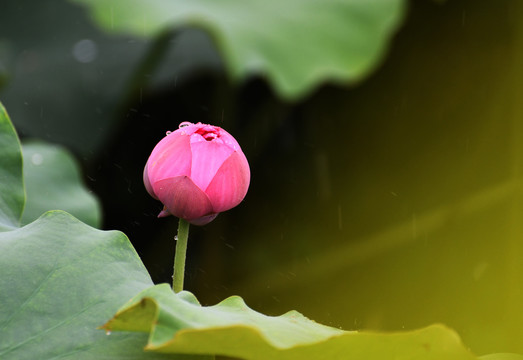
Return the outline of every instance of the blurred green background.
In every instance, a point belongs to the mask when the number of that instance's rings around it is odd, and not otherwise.
[[[523,70],[523,4],[515,1],[410,1],[404,21],[380,67],[360,84],[325,84],[297,102],[279,98],[262,75],[237,85],[226,74],[222,58],[205,32],[187,27],[163,43],[154,38],[107,34],[95,25],[84,8],[61,0],[3,2],[0,13],[0,97],[23,139],[40,139],[64,146],[75,154],[83,170],[85,183],[102,200],[104,229],[120,229],[129,236],[156,282],[169,282],[177,220],[155,218],[162,205],[147,196],[141,180],[144,164],[155,143],[182,121],[205,122],[222,126],[238,139],[251,164],[252,182],[246,201],[203,228],[191,227],[186,289],[193,291],[204,304],[212,304],[234,293],[242,296],[255,310],[275,314],[294,309],[321,323],[349,329],[397,330],[418,328],[436,322],[454,327],[474,353],[523,352]]]

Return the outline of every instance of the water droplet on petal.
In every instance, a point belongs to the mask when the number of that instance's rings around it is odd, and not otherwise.
[[[168,131],[167,130],[166,135],[170,135],[172,132],[173,131]]]
[[[181,124],[180,122],[179,128],[188,127],[186,126],[194,125],[190,122],[182,122]]]

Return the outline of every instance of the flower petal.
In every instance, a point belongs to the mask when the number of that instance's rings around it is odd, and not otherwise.
[[[207,195],[194,184],[189,177],[185,176],[176,177],[164,179],[153,184],[155,192],[159,199],[165,206],[170,213],[175,216],[189,221],[213,214],[212,206]]]
[[[201,135],[193,134],[191,138],[192,164],[190,176],[194,183],[203,190],[206,189],[223,163],[227,160],[233,151],[233,149],[219,141],[206,141]]]
[[[234,151],[241,150],[240,146],[235,138],[222,128],[219,128],[219,139],[225,144],[232,148]]]
[[[215,219],[218,215],[218,213],[214,213],[216,214],[213,214],[201,217],[202,218],[194,219],[190,220],[189,223],[200,226],[205,225]]]
[[[213,211],[217,213],[225,211],[234,207],[240,203],[246,195],[250,181],[250,169],[245,155],[241,152],[234,152],[222,165],[205,191],[212,204]]]
[[[161,180],[178,176],[190,176],[191,166],[191,157],[190,136],[180,131],[181,129],[168,135],[159,142],[153,150],[149,158],[147,168],[148,174],[148,178],[152,187],[156,193],[155,183]]]
[[[143,177],[143,181],[147,191],[153,198],[158,199],[158,198],[154,192],[154,190],[149,180],[148,173],[148,162],[147,162],[144,168]]]

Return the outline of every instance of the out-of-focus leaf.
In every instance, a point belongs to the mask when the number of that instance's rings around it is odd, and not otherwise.
[[[66,0],[17,0],[3,1],[0,13],[0,88],[2,101],[8,109],[19,134],[23,137],[37,138],[66,146],[80,156],[83,161],[89,163],[101,155],[102,148],[114,145],[114,140],[122,131],[121,127],[129,110],[133,115],[139,106],[132,101],[133,96],[147,99],[151,92],[157,92],[174,83],[181,86],[200,72],[214,72],[223,71],[222,63],[209,37],[199,29],[183,31],[172,41],[166,44],[161,56],[148,67],[141,66],[151,55],[150,49],[156,40],[108,34],[93,25],[83,8]]]
[[[150,332],[149,340],[146,349],[154,351],[170,353],[216,354],[249,359],[370,359],[451,359],[462,360],[475,358],[463,345],[455,332],[441,325],[436,325],[415,331],[385,334],[361,332],[349,332],[318,324],[293,311],[278,317],[267,316],[248,308],[242,299],[236,296],[229,298],[214,306],[201,307],[192,294],[185,292],[175,294],[168,285],[162,284],[145,290],[118,311],[115,317],[103,327],[110,331],[117,330]]]
[[[26,204],[22,218],[22,223],[26,224],[36,219],[47,210],[65,210],[87,224],[96,227],[100,227],[101,221],[101,207],[96,197],[83,186],[78,166],[73,156],[66,150],[58,146],[41,143],[32,142],[23,144],[24,166],[24,175],[27,197]]]
[[[106,143],[115,129],[117,108],[128,86],[127,82],[147,46],[146,42],[120,37],[109,37],[91,25],[83,10],[65,0],[45,0],[41,1],[19,0],[15,2],[3,1],[0,13],[1,32],[0,37],[0,66],[8,80],[1,90],[2,101],[8,109],[19,134],[23,137],[38,138],[64,145],[87,160],[91,160]]]
[[[262,74],[270,80],[279,94],[290,99],[295,99],[305,94],[324,81],[353,82],[365,77],[380,61],[392,36],[402,20],[405,4],[404,0],[382,0],[376,1],[356,0],[305,0],[275,1],[248,0],[239,2],[230,0],[224,1],[200,0],[191,1],[173,0],[123,0],[72,0],[88,6],[99,23],[109,31],[127,32],[136,35],[153,35],[166,28],[178,28],[192,26],[205,29],[215,41],[224,58],[226,66],[233,79],[240,80],[251,74]]]
[[[501,353],[499,354],[491,354],[479,357],[479,360],[523,360],[523,355],[507,353]]]
[[[25,197],[22,173],[22,156],[19,141],[8,115],[1,102],[0,104],[0,229],[18,226],[23,209]]]
[[[112,119],[106,115],[113,111],[111,101],[124,83],[123,76],[130,66],[129,62],[136,61],[136,53],[140,46],[130,47],[126,55],[119,60],[120,71],[109,71],[112,54],[106,51],[106,46],[116,52],[120,50],[126,40],[113,38],[110,44],[103,36],[89,25],[81,11],[66,1],[46,0],[35,2],[21,0],[16,2],[3,2],[0,17],[2,32],[0,36],[0,60],[10,81],[2,88],[2,100],[8,109],[21,136],[37,137],[66,145],[85,156],[92,156],[94,151],[106,140]]]

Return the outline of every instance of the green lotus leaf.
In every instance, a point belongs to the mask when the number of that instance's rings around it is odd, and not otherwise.
[[[0,230],[12,228],[19,224],[22,213],[24,207],[25,195],[22,172],[22,157],[19,140],[6,111],[0,102],[0,205]]]
[[[151,280],[137,255],[124,234],[114,231],[101,231],[85,225],[63,211],[52,211],[45,214],[35,222],[18,229],[0,233],[0,313],[0,359],[29,359],[163,359],[159,355],[150,353],[144,354],[142,349],[146,339],[142,334],[134,333],[107,334],[98,328],[111,313],[127,298],[152,284]]]
[[[272,83],[279,94],[287,99],[295,99],[303,96],[319,84],[328,81],[347,83],[357,81],[370,73],[382,59],[389,41],[401,22],[405,9],[405,0],[379,0],[375,1],[359,0],[292,0],[282,1],[252,0],[236,1],[190,0],[71,0],[88,6],[97,22],[108,31],[125,32],[140,36],[156,34],[165,29],[191,26],[205,29],[216,44],[224,59],[228,71],[234,80],[240,81],[253,74],[262,74]]]
[[[137,331],[150,333],[147,350],[164,353],[217,354],[246,359],[381,359],[454,359],[458,360],[477,359],[463,345],[455,332],[442,325],[434,325],[420,330],[396,333],[349,332],[315,323],[294,310],[279,317],[267,316],[250,309],[240,297],[233,296],[214,306],[204,307],[200,306],[192,294],[185,292],[175,294],[167,284],[161,284],[144,290],[123,307],[104,327],[107,331]]]
[[[26,224],[37,219],[40,215],[49,210],[62,210],[66,211],[85,223],[94,227],[101,227],[101,207],[96,197],[83,186],[78,165],[73,156],[63,148],[41,142],[24,142],[23,147],[24,165],[23,170],[27,196],[25,208],[22,218],[22,224]]]

